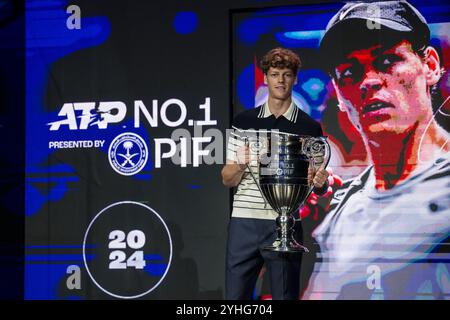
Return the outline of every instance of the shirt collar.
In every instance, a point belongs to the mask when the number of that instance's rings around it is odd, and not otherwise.
[[[283,116],[288,120],[292,122],[295,122],[298,114],[298,108],[293,101],[292,101],[290,106],[282,116]],[[262,109],[259,115],[259,118],[266,118],[272,115],[272,114],[268,105],[268,101],[266,101],[262,108],[260,109]]]

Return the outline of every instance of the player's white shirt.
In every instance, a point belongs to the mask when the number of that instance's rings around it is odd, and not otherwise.
[[[305,299],[422,299],[432,298],[450,299],[450,245],[441,242],[450,236],[450,158],[448,153],[430,165],[416,171],[407,181],[385,192],[377,192],[372,166],[355,179],[346,183],[347,187],[336,192],[331,204],[332,210],[313,234],[320,247],[321,252],[318,257],[322,261],[316,265],[307,290],[304,295]]]

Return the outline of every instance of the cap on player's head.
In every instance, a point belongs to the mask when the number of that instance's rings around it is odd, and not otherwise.
[[[407,40],[413,45],[413,49],[417,51],[428,46],[430,39],[430,31],[426,21],[419,11],[406,1],[374,1],[370,2],[353,2],[345,4],[329,22],[320,44],[320,51],[325,63],[327,64],[328,69],[332,68],[344,57],[351,51],[358,49],[366,48],[376,44],[389,45],[393,45],[399,41],[403,40]]]

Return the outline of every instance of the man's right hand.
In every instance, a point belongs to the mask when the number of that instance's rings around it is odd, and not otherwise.
[[[248,146],[242,146],[237,149],[236,152],[239,167],[242,171],[246,171],[245,170],[250,161],[249,149]]]
[[[223,168],[221,173],[222,177],[223,184],[228,187],[236,187],[241,181],[244,174],[246,168],[250,161],[249,149],[246,145],[242,147],[240,147],[236,150],[237,162],[231,161],[227,162],[227,163]]]

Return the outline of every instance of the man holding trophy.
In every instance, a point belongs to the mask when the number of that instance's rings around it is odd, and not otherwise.
[[[299,219],[298,209],[313,191],[319,195],[324,194],[328,188],[326,166],[330,157],[329,146],[323,137],[320,124],[314,120],[295,105],[292,99],[292,90],[297,81],[297,74],[300,67],[300,59],[293,51],[282,48],[277,48],[268,52],[261,61],[260,66],[264,74],[264,81],[268,88],[269,96],[266,103],[256,108],[242,112],[234,118],[227,149],[227,162],[222,171],[223,184],[229,187],[238,187],[234,196],[232,216],[228,228],[227,258],[226,265],[226,299],[250,300],[252,296],[259,273],[265,262],[269,272],[273,299],[285,299],[294,300],[299,298],[299,282],[302,251],[308,253],[308,249],[300,245],[301,227],[294,221]]]

